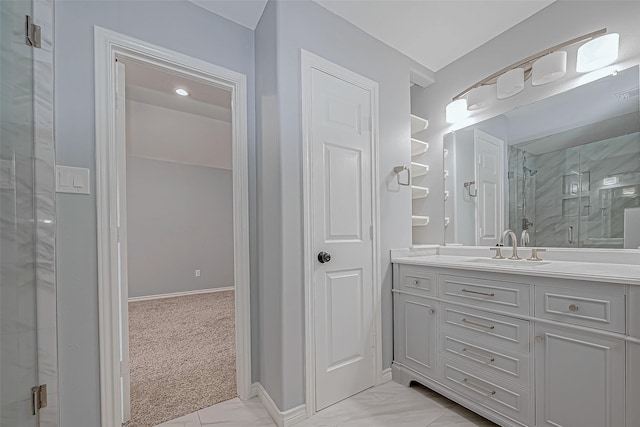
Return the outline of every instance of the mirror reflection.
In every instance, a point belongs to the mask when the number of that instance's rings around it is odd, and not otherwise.
[[[499,240],[502,231],[509,228],[517,234],[520,246],[602,248],[640,248],[640,119],[638,89],[639,73],[637,66],[493,118],[447,135],[444,142],[445,166],[450,172],[445,181],[447,226],[445,230],[445,244],[494,246]]]

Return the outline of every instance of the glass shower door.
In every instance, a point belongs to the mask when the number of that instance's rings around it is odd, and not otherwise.
[[[32,387],[38,386],[38,346],[36,316],[35,233],[34,194],[34,131],[33,112],[34,106],[33,55],[32,48],[26,44],[25,31],[26,15],[32,15],[32,0],[4,1],[0,2],[0,427],[37,427],[39,421],[33,410]]]

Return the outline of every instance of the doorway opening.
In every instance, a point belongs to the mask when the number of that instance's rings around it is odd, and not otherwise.
[[[155,425],[234,397],[250,398],[250,351],[246,76],[96,26],[96,130],[99,261],[99,289],[101,362],[102,425]]]
[[[236,397],[236,378],[233,249],[231,94],[229,90],[192,80],[181,75],[124,58],[118,60],[118,74],[124,74],[125,86],[118,94],[118,110],[124,108],[126,167],[122,198],[126,204],[126,246],[121,244],[121,268],[127,290],[128,327],[129,405],[124,401],[125,417],[131,427],[156,425]]]

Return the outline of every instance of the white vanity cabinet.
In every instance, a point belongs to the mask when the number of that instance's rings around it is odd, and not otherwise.
[[[535,349],[536,425],[540,427],[600,426],[612,427],[625,426],[625,340],[608,337],[586,332],[567,329],[561,326],[538,324],[535,328]]]
[[[640,301],[640,287],[621,284],[497,272],[477,272],[472,270],[396,263],[394,267],[394,361],[392,367],[394,380],[408,386],[413,381],[421,383],[505,427],[640,427],[640,339],[629,338],[630,331],[640,335],[640,324],[631,303]]]

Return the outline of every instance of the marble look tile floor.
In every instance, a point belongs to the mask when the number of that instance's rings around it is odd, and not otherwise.
[[[301,427],[362,427],[366,426],[375,427],[391,426],[396,427],[496,427],[493,423],[430,390],[420,386],[408,388],[393,382],[389,382],[370,389],[336,404],[297,424]],[[256,398],[243,402],[236,398],[162,424],[156,427],[248,427],[256,426],[275,427],[274,423],[260,401]]]

